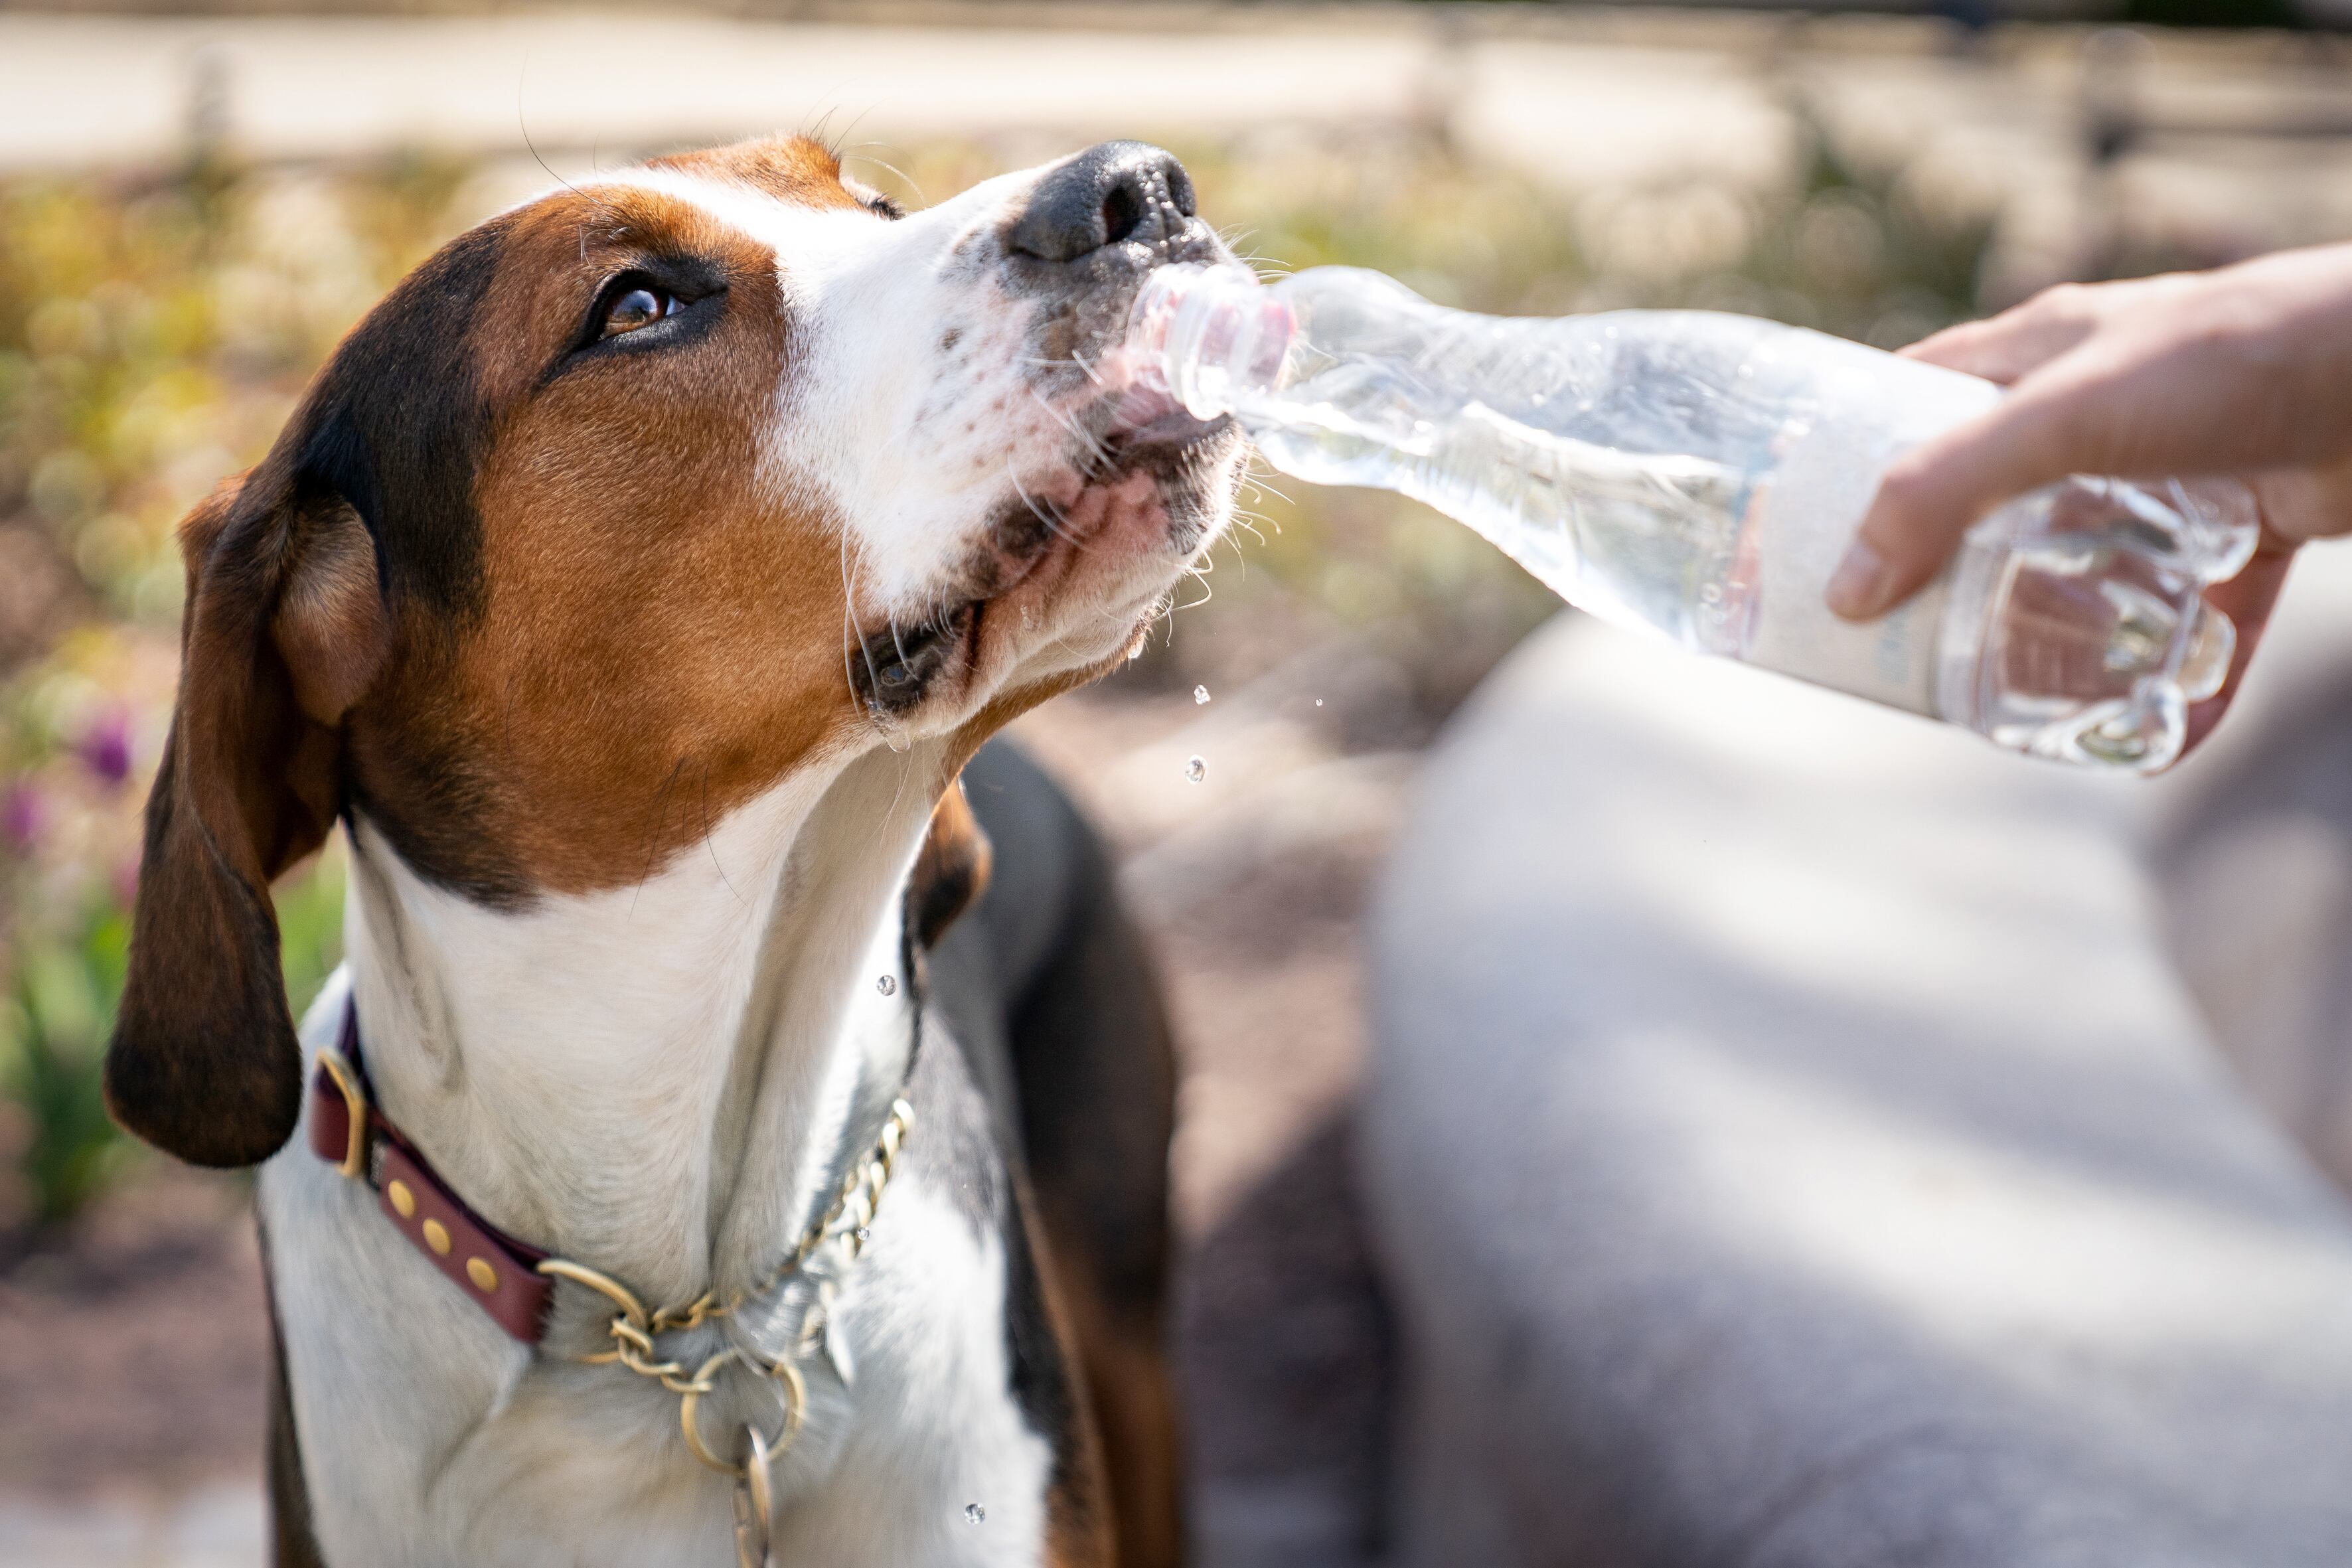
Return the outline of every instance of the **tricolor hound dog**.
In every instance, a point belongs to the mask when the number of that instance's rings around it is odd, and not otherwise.
[[[270,1455],[278,1562],[334,1564],[1166,1564],[1178,1557],[1173,1425],[1160,1345],[1171,1073],[1164,1022],[1093,842],[1033,768],[982,742],[1014,715],[1124,659],[1228,514],[1242,455],[1230,426],[1198,424],[1121,370],[1118,348],[1139,281],[1163,261],[1224,259],[1174,158],[1137,143],[1108,144],[910,215],[845,177],[825,147],[788,138],[676,157],[561,189],[460,236],[395,289],[341,343],[266,459],[187,519],[184,676],[149,817],[131,970],[107,1073],[116,1115],[150,1142],[208,1166],[254,1164],[279,1357]],[[345,964],[297,1032],[283,1000],[270,881],[341,822],[351,848]],[[959,770],[997,846],[982,913],[926,951],[983,872]]]

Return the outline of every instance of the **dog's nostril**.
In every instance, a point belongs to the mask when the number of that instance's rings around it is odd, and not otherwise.
[[[1104,198],[1101,208],[1105,244],[1118,244],[1130,237],[1141,224],[1145,208],[1142,199],[1131,185],[1123,184],[1114,187]]]
[[[1039,179],[1026,207],[1005,233],[1007,247],[1016,253],[1055,263],[1073,262],[1107,247],[1134,241],[1164,247],[1186,228],[1194,210],[1193,187],[1181,163],[1166,152],[1141,142],[1107,142],[1073,157]]]
[[[1166,182],[1169,193],[1177,211],[1187,218],[1195,216],[1197,209],[1196,194],[1188,172],[1179,161],[1170,156],[1165,164]]]

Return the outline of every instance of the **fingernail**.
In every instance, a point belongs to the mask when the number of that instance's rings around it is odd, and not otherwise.
[[[1893,595],[1894,575],[1891,567],[1866,541],[1857,538],[1851,545],[1829,582],[1824,597],[1833,612],[1848,619],[1865,620],[1885,612]]]

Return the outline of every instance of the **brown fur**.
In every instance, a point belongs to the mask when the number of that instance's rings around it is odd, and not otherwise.
[[[198,1164],[231,1166],[257,1163],[289,1137],[299,1112],[299,1054],[285,1003],[270,881],[324,841],[340,805],[335,704],[363,680],[376,627],[364,605],[344,645],[352,654],[331,670],[307,666],[299,676],[288,658],[351,606],[340,588],[344,510],[303,497],[283,466],[273,460],[242,479],[225,482],[182,525],[188,584],[178,708],[149,803],[131,960],[106,1068],[106,1097],[116,1118],[138,1135]]]
[[[1034,1275],[1034,1302],[1011,1302],[1012,1311],[1034,1310],[1039,1313],[1058,1353],[1064,1376],[1077,1397],[1068,1405],[1060,1431],[1051,1433],[1058,1449],[1046,1500],[1045,1563],[1055,1568],[1131,1568],[1122,1553],[1111,1491],[1112,1475],[1107,1460],[1094,1398],[1087,1383],[1059,1268],[1037,1217],[1034,1200],[1017,1180],[1014,1220],[1023,1229],[1019,1244],[1027,1248]]]
[[[974,817],[960,777],[945,791],[933,811],[924,842],[908,885],[907,906],[911,940],[921,948],[933,947],[957,918],[966,911],[985,890],[992,865],[992,847]]]
[[[1165,1321],[1157,1302],[1146,1312],[1122,1308],[1104,1290],[1085,1242],[1047,1215],[1040,1223],[1060,1306],[1055,1321],[1075,1351],[1074,1365],[1086,1392],[1108,1499],[1116,1562],[1123,1568],[1176,1568],[1184,1557],[1177,1410],[1164,1348]]]
[[[486,596],[483,614],[456,639],[418,638],[377,700],[354,715],[350,742],[373,805],[397,819],[429,809],[444,760],[461,752],[481,795],[474,826],[533,888],[576,893],[639,879],[859,716],[842,676],[843,595],[834,539],[819,520],[792,513],[757,493],[757,440],[787,353],[772,274],[758,249],[681,204],[642,192],[555,200],[529,212],[508,240],[478,329],[484,344],[507,344],[483,379],[492,408],[506,408],[476,483]],[[719,258],[728,286],[721,320],[698,342],[653,359],[583,363],[524,397],[598,281],[648,249]]]
[[[824,143],[808,137],[782,137],[754,140],[650,160],[648,166],[732,180],[775,197],[815,207],[856,207],[864,203],[843,184],[839,160]]]

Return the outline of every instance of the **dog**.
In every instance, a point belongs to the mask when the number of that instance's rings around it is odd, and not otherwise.
[[[815,141],[785,137],[664,159],[557,189],[461,235],[392,290],[339,346],[263,462],[201,503],[182,527],[188,581],[177,709],[149,807],[128,979],[105,1070],[110,1108],[134,1134],[196,1164],[261,1167],[256,1194],[278,1351],[268,1465],[279,1563],[1169,1564],[1180,1556],[1173,1414],[1160,1344],[1172,1069],[1150,973],[1084,825],[1032,765],[987,738],[1019,713],[1126,660],[1230,514],[1243,455],[1230,423],[1195,421],[1126,363],[1119,345],[1139,282],[1162,263],[1229,260],[1169,153],[1113,142],[910,214],[857,182]],[[297,1032],[283,993],[269,885],[341,825],[350,850],[344,963]]]

